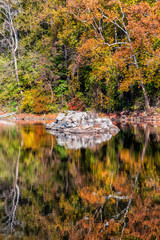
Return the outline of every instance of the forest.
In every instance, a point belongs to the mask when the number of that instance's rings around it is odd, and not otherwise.
[[[160,0],[150,0],[67,0],[0,0],[0,108],[6,111],[17,111],[37,114],[58,112],[62,110],[94,110],[100,112],[117,112],[123,110],[134,111],[149,110],[153,106],[160,112],[160,10]]]

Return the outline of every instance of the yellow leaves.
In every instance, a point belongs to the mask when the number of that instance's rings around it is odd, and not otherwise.
[[[122,149],[120,153],[120,156],[121,160],[125,162],[127,168],[128,168],[133,171],[135,171],[139,170],[139,169],[141,166],[141,160],[139,155],[136,159],[130,151],[129,149]]]
[[[74,210],[74,206],[65,199],[64,195],[62,195],[59,203],[60,208],[63,208],[64,209],[64,213],[66,213],[68,215],[72,213],[73,211],[74,213],[75,208]]]
[[[32,148],[34,149],[38,148],[37,143],[35,141],[35,137],[33,132],[31,130],[29,133],[24,131],[22,131],[22,135],[24,142],[24,148],[27,148],[25,149],[30,148],[28,149]]]
[[[82,44],[81,47],[78,48],[78,52],[80,52],[81,56],[90,57],[94,56],[96,50],[97,51],[98,51],[99,45],[99,41],[93,38],[89,38],[91,39],[84,39]]]
[[[31,92],[32,91],[26,91],[24,95],[24,97],[22,103],[22,109],[30,109],[28,110],[32,109],[34,102],[34,97]]]

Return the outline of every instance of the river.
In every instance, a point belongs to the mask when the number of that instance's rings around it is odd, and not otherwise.
[[[99,142],[95,145],[76,149],[72,146],[61,144],[57,141],[56,136],[52,135],[46,131],[43,124],[33,123],[19,124],[0,122],[0,239],[52,240],[61,239],[72,240],[93,239],[160,239],[160,127],[156,125],[123,125],[119,126],[121,130],[117,135],[113,136],[105,142]]]

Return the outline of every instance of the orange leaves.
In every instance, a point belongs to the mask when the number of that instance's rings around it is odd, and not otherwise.
[[[99,9],[100,5],[99,0],[81,0],[83,1],[75,0],[69,0],[68,2],[68,6],[73,15],[79,20],[88,25],[92,23],[93,19],[101,19],[102,17],[99,11]]]
[[[90,12],[95,10],[98,6],[99,4],[99,0],[69,0],[68,2],[68,6],[71,8],[75,8],[77,11],[79,7],[80,8],[82,9],[79,9],[79,11],[86,12],[87,14],[87,12],[91,13]]]
[[[130,87],[137,83],[142,83],[146,84],[151,82],[154,78],[149,76],[149,72],[154,69],[152,76],[154,75],[158,68],[157,63],[154,68],[153,60],[155,57],[155,52],[159,47],[157,43],[160,35],[160,17],[158,10],[159,2],[154,5],[150,5],[146,2],[134,3],[136,2],[131,0],[122,5],[120,0],[111,0],[107,1],[103,0],[69,0],[68,5],[74,17],[83,23],[86,28],[86,31],[81,38],[80,47],[78,48],[79,56],[81,63],[90,65],[92,69],[90,76],[91,81],[98,82],[104,81],[109,82],[107,81],[114,78],[113,74],[116,71],[120,73],[121,82],[118,83],[121,91],[129,91]],[[101,94],[101,99],[103,99],[103,94]]]
[[[141,166],[141,156],[138,156],[136,159],[134,155],[127,149],[122,149],[120,153],[120,157],[123,162],[124,160],[124,163],[126,167],[126,169],[130,170],[130,171],[132,170],[134,172],[140,171],[139,170]]]
[[[156,199],[160,198],[160,193],[158,193],[156,197],[155,194],[155,187],[153,187],[148,196],[142,201],[142,199],[136,196],[135,202],[136,204],[136,209],[134,206],[132,212],[129,213],[128,218],[129,219],[128,226],[128,231],[130,232],[126,232],[126,234],[130,233],[130,236],[133,236],[138,238],[150,240],[154,236],[156,237],[153,239],[159,239],[160,230],[159,229],[160,216],[159,213],[160,209],[159,204],[156,203]]]
[[[115,11],[115,9],[119,3],[117,0],[110,1],[100,0],[81,0],[83,1],[77,0],[69,0],[68,2],[68,6],[71,12],[77,19],[81,21],[87,25],[92,24],[94,20],[95,21],[103,20],[103,22],[105,22],[109,20],[114,20],[112,19],[116,18],[118,12]],[[112,9],[111,11],[110,6],[114,8]],[[105,15],[108,17],[104,18],[104,16]]]
[[[103,199],[104,193],[104,189],[96,190],[98,189],[92,190],[90,188],[86,187],[82,188],[80,191],[80,195],[83,200],[87,203],[92,204],[103,204],[104,202],[104,197]]]
[[[139,70],[135,70],[135,66],[134,65],[132,65],[128,67],[130,68],[128,70],[127,68],[125,69],[124,67],[123,71],[124,75],[125,73],[124,78],[120,83],[120,90],[123,91],[129,91],[130,87],[134,85],[134,84],[138,82],[139,83],[141,79],[140,78],[140,72]]]
[[[103,40],[91,38],[87,39],[84,38],[82,41],[82,45],[78,48],[78,52],[80,53],[81,57],[89,58],[93,57],[97,55],[97,53],[101,51],[101,47],[100,45],[102,41]]]
[[[127,27],[130,32],[132,38],[134,39],[133,44],[134,44],[134,48],[137,48],[142,47],[148,51],[152,48],[153,44],[153,39],[157,37],[159,37],[158,36],[160,32],[160,17],[159,15],[155,13],[155,7],[151,7],[148,3],[144,2],[142,2],[137,5],[133,5],[132,7],[128,7],[127,10],[128,25]]]
[[[118,1],[116,0],[112,0],[108,2],[108,5],[112,5],[116,3],[118,3]]]

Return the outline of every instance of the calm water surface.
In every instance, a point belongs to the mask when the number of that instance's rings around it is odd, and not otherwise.
[[[84,149],[69,149],[64,146],[57,145],[56,137],[46,132],[44,126],[39,124],[11,125],[0,123],[0,239],[52,240],[61,239],[72,240],[93,239],[160,239],[160,127],[143,125],[144,126],[121,126],[121,131],[106,142]]]

